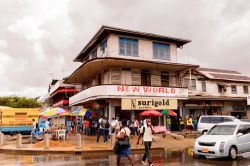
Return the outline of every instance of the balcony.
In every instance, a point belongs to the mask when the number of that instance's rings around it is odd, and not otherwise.
[[[89,101],[98,99],[115,98],[150,98],[154,97],[161,98],[168,98],[183,99],[187,99],[188,97],[188,89],[186,88],[163,87],[139,86],[116,85],[115,85],[97,85],[99,86],[94,86],[84,90],[69,98],[69,105],[71,106],[80,104]]]

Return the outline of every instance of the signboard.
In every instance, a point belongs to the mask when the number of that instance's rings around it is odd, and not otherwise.
[[[247,105],[250,105],[250,96],[247,96]]]
[[[122,110],[140,110],[153,109],[157,110],[170,109],[177,109],[177,99],[139,99],[135,98],[137,99],[122,99],[121,106]]]
[[[183,99],[187,99],[188,97],[188,89],[186,88],[161,87],[140,86],[117,85],[101,85],[99,86],[94,86],[86,89],[80,92],[73,96],[69,99],[70,106],[85,102],[91,100],[96,100],[100,98],[102,99],[105,98],[135,98],[166,98]]]

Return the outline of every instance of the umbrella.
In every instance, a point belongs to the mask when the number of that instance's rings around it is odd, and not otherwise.
[[[86,111],[85,115],[83,115],[89,117],[93,115],[92,114],[90,111]]]
[[[75,116],[84,116],[87,110],[86,108],[81,108],[83,109],[78,109],[72,113],[74,117]]]
[[[147,110],[142,112],[141,111],[140,116],[161,116],[163,115],[159,112],[155,110]]]
[[[70,112],[67,110],[62,108],[56,107],[54,108],[50,108],[46,110],[39,114],[41,116],[46,117],[44,116],[51,117],[58,115],[69,115]]]
[[[168,110],[166,109],[161,112],[163,115],[176,116],[178,115],[172,110]]]

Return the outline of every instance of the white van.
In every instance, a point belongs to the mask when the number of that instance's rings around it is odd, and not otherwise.
[[[207,132],[209,130],[216,124],[224,122],[240,122],[240,120],[232,116],[223,116],[213,115],[209,116],[209,115],[207,116],[202,116],[199,118],[197,131],[200,133],[204,134],[204,132]]]

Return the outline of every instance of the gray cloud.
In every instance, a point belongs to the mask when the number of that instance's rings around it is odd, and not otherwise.
[[[247,0],[223,0],[214,2],[209,0],[177,0],[173,1],[169,0],[128,0],[124,1],[110,0],[91,0],[87,1],[77,0],[72,1],[68,0],[58,0],[54,1],[44,0],[37,1],[27,0],[11,0],[9,1],[0,1],[0,8],[1,12],[0,19],[0,66],[1,90],[0,95],[13,94],[32,96],[36,96],[45,94],[51,77],[51,72],[55,78],[61,78],[63,74],[62,70],[66,70],[65,75],[70,73],[80,64],[72,62],[74,58],[102,25],[108,25],[182,38],[192,39],[192,42],[188,44],[182,49],[178,51],[179,62],[188,63],[188,55],[190,63],[198,64],[204,67],[220,68],[237,70],[250,76],[249,65],[250,60],[248,43],[250,43],[249,33],[250,25],[249,21],[250,17],[250,5]]]

